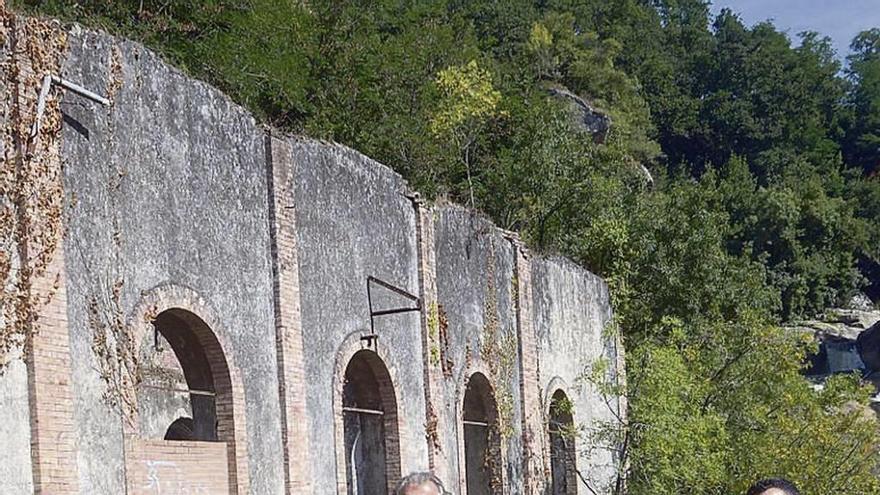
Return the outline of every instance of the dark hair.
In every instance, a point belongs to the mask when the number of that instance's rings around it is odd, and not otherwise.
[[[793,483],[785,479],[779,478],[767,478],[759,481],[752,485],[746,495],[761,495],[766,491],[773,488],[781,490],[787,495],[801,495],[799,491]]]
[[[397,495],[402,495],[407,488],[420,486],[426,483],[431,483],[435,485],[441,495],[448,495],[438,477],[428,472],[416,472],[408,475],[402,479],[399,482],[394,493]]]

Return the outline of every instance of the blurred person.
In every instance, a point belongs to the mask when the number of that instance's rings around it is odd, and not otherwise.
[[[434,475],[428,472],[416,472],[408,475],[399,482],[395,491],[395,495],[451,495],[444,488],[441,481]]]
[[[781,478],[769,478],[758,481],[750,487],[746,495],[801,495],[800,492],[792,482]]]

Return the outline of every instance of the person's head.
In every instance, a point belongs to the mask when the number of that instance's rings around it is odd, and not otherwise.
[[[398,484],[395,491],[395,495],[448,495],[443,486],[441,481],[434,475],[427,472],[419,472],[406,475]]]
[[[780,478],[768,478],[756,482],[748,491],[746,495],[800,495],[799,491],[794,484],[787,480]]]

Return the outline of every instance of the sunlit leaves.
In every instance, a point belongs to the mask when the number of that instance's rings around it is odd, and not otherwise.
[[[430,129],[433,134],[438,137],[463,133],[467,134],[496,113],[501,95],[493,86],[491,73],[478,65],[477,61],[473,60],[464,65],[446,68],[439,72],[435,81],[441,96],[438,107],[431,120]]]

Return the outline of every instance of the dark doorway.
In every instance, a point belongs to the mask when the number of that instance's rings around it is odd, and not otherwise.
[[[550,405],[548,430],[549,434],[551,477],[551,484],[550,495],[571,495],[577,493],[576,482],[576,457],[575,442],[576,432],[574,428],[572,409],[572,403],[562,390],[557,390],[552,397]]]
[[[343,412],[347,493],[351,495],[363,495],[387,493],[399,477],[399,454],[396,419],[396,400],[388,371],[381,359],[373,352],[364,350],[356,353],[346,367],[342,398]]]
[[[465,392],[463,410],[463,424],[466,483],[466,495],[488,495],[500,493],[501,485],[501,459],[500,440],[498,431],[496,402],[487,378],[482,373],[475,373],[469,379]]]
[[[180,440],[178,441],[195,440],[193,432],[194,428],[194,424],[192,418],[186,417],[180,417],[169,426],[164,437],[165,440]]]
[[[206,330],[194,327],[205,324],[192,314],[182,310],[168,310],[158,315],[153,323],[157,333],[155,351],[165,353],[169,351],[164,345],[170,346],[185,380],[185,388],[181,388],[173,382],[162,384],[161,377],[153,383],[145,385],[161,390],[168,394],[184,394],[189,396],[192,417],[180,417],[169,426],[165,436],[166,440],[187,440],[218,441],[216,396],[213,370],[201,338]]]

